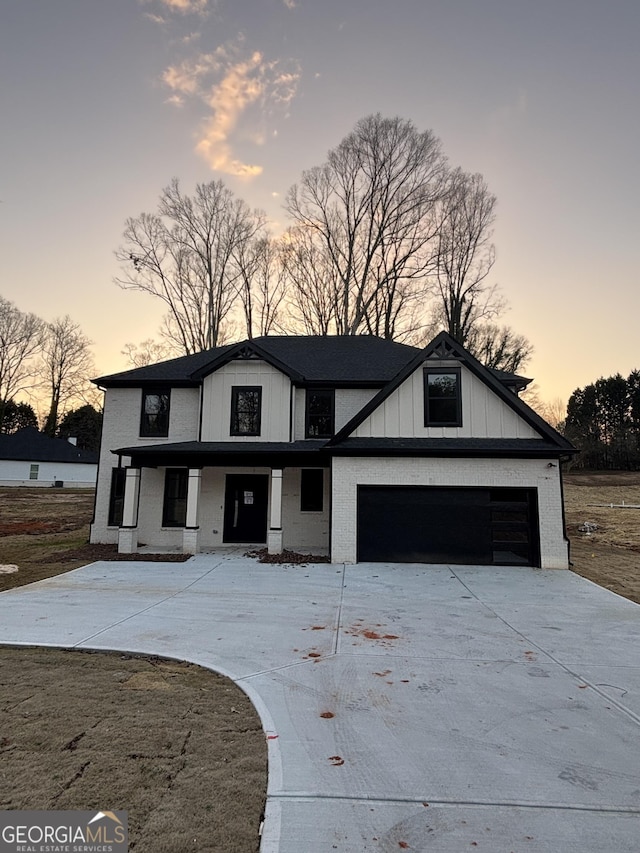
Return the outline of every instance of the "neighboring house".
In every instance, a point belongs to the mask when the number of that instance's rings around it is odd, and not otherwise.
[[[195,553],[228,543],[266,545],[273,554],[285,549],[330,554],[334,562],[385,561],[567,567],[568,543],[565,536],[560,462],[575,449],[517,396],[530,380],[487,369],[444,332],[423,350],[374,337],[263,337],[94,380],[106,390],[103,431],[92,542],[118,542],[120,552],[134,552],[140,544]]]
[[[66,486],[92,488],[96,485],[98,454],[77,448],[72,438],[68,440],[49,437],[33,427],[28,427],[11,434],[0,434],[0,486]]]

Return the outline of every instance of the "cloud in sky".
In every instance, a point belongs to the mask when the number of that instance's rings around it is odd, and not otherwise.
[[[261,52],[255,51],[248,57],[242,57],[243,41],[241,37],[236,43],[219,46],[215,51],[167,68],[162,79],[172,92],[169,102],[176,106],[182,106],[187,98],[195,99],[209,107],[211,114],[199,130],[196,150],[206,161],[213,170],[249,179],[262,173],[262,166],[243,162],[233,153],[232,138],[240,120],[252,108],[259,109],[262,119],[275,109],[286,109],[295,95],[301,72],[296,64],[275,60],[268,61]],[[264,144],[264,133],[255,129],[250,135],[255,144]]]
[[[292,10],[297,7],[297,5],[296,0],[283,0],[284,5],[289,9]]]
[[[206,11],[209,4],[209,0],[157,0],[166,7],[174,11],[180,12],[184,14],[189,13],[202,13]]]

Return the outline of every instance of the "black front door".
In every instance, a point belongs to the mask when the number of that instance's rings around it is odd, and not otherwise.
[[[227,474],[226,479],[223,542],[230,543],[265,543],[267,531],[267,512],[269,475]]]

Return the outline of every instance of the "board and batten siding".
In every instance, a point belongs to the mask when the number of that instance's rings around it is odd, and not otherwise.
[[[230,362],[203,380],[203,399],[201,441],[290,441],[291,382],[286,375],[265,362],[253,360],[240,360]],[[230,436],[232,390],[233,386],[258,386],[262,388],[261,418],[261,431],[259,436]]]
[[[517,438],[521,439],[540,438],[539,434],[487,386],[465,367],[461,368],[462,427],[424,427],[424,375],[422,365],[396,389],[366,419],[352,434],[356,437],[391,437],[456,438],[460,437],[491,438]],[[449,367],[460,367],[459,362],[449,364],[438,361],[424,366],[445,370]]]

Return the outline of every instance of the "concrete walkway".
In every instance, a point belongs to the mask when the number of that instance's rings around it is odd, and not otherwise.
[[[407,850],[446,853],[475,850],[491,853],[638,853],[640,843],[640,608],[568,572],[510,568],[364,564],[354,565],[265,566],[231,551],[195,557],[183,564],[101,563],[0,595],[0,642],[135,651],[185,659],[228,674],[250,695],[260,714],[268,737],[270,769],[263,853],[318,853]]]

